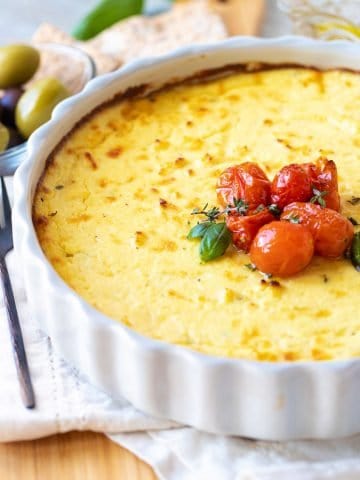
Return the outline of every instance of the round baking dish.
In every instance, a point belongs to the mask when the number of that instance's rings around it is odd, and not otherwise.
[[[61,103],[55,110],[51,121],[36,132],[29,142],[29,156],[16,174],[15,185],[14,229],[15,245],[23,265],[26,288],[33,314],[38,318],[41,326],[50,336],[56,349],[69,361],[87,375],[91,382],[115,397],[124,396],[138,408],[155,416],[164,417],[211,432],[240,435],[254,438],[274,440],[309,438],[333,438],[360,433],[360,358],[344,361],[295,362],[273,363],[231,359],[205,355],[180,347],[146,338],[95,310],[62,281],[44,255],[37,240],[31,217],[33,195],[49,154],[74,125],[95,108],[120,92],[145,84],[150,91],[170,82],[191,76],[205,70],[216,69],[227,65],[260,62],[277,64],[292,63],[323,68],[338,68],[359,69],[360,45],[343,42],[326,43],[298,37],[284,37],[277,39],[236,38],[212,45],[185,48],[161,58],[147,59],[132,63],[118,71],[93,80],[81,93]]]

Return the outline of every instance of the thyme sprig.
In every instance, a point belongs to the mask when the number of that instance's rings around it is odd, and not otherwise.
[[[358,205],[360,202],[360,197],[352,196],[353,197],[349,200],[347,202],[354,206]]]
[[[281,213],[281,209],[275,204],[271,204],[268,208],[269,212],[273,214],[273,215],[279,217]]]
[[[221,214],[223,214],[218,207],[211,207],[213,208],[207,210],[208,206],[207,202],[204,207],[202,209],[196,208],[191,212],[191,215],[203,215],[208,218],[207,219],[206,221],[214,222]]]
[[[253,272],[257,270],[257,267],[252,263],[246,263],[248,264],[244,264],[244,268],[245,267],[251,271],[253,271]]]
[[[301,220],[299,216],[294,214],[290,214],[290,215],[286,220],[291,223],[297,224],[301,223]]]
[[[193,215],[204,215],[206,218],[205,222],[209,221],[210,222],[215,222],[219,217],[233,213],[236,213],[242,215],[246,215],[249,208],[249,206],[244,200],[240,199],[239,200],[234,198],[233,201],[233,205],[228,205],[222,210],[217,207],[213,207],[208,210],[208,202],[202,209],[196,208],[190,213]]]
[[[310,203],[317,204],[324,208],[326,207],[326,202],[324,199],[324,198],[328,193],[328,191],[321,191],[314,187],[313,188],[313,196],[310,200]]]
[[[358,220],[351,216],[349,217],[347,217],[350,222],[355,226],[359,226],[360,224]]]

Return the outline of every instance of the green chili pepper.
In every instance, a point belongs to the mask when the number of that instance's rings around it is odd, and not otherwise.
[[[102,0],[92,11],[83,18],[73,30],[72,35],[79,40],[87,40],[95,36],[102,31],[119,21],[133,15],[140,14],[143,8],[143,0]]]

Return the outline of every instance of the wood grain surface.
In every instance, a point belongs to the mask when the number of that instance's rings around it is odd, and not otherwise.
[[[157,480],[150,467],[126,450],[113,443],[103,435],[90,432],[73,432],[62,435],[57,435],[44,439],[28,442],[20,442],[9,444],[0,444],[0,480],[103,480],[107,479],[120,480]],[[223,18],[231,35],[256,35],[259,31],[265,7],[265,0],[208,0],[214,8]]]
[[[149,466],[139,460],[129,452],[107,439],[104,435],[87,432],[74,432],[66,434],[54,436],[36,441],[11,443],[0,445],[0,480],[116,480],[157,480]]]
[[[265,11],[265,0],[208,0],[213,7],[222,17],[227,27],[227,29],[230,35],[256,35],[260,32],[261,23],[263,19]]]

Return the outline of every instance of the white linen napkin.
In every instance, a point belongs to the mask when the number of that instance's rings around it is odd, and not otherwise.
[[[26,410],[21,403],[10,341],[6,316],[2,297],[0,304],[0,442],[37,438],[71,430],[92,430],[108,434],[112,440],[124,446],[146,461],[153,467],[160,479],[169,480],[288,480],[360,480],[360,435],[341,440],[323,441],[263,442],[203,433],[191,428],[177,425],[173,422],[153,418],[138,411],[124,399],[114,399],[91,385],[84,376],[55,353],[49,338],[40,330],[36,321],[29,312],[19,267],[21,260],[11,251],[7,259],[23,332],[38,407],[34,410]]]

